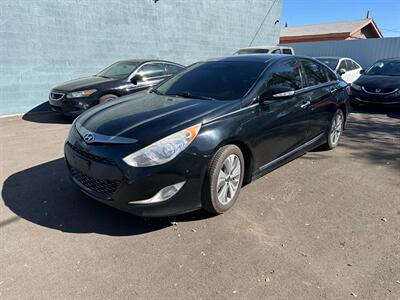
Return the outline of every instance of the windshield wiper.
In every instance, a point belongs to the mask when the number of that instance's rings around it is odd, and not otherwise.
[[[112,77],[108,77],[103,75],[95,75],[98,77],[106,78],[110,79]]]
[[[198,95],[191,94],[190,92],[182,92],[180,93],[171,94],[167,94],[165,95],[172,96],[176,96],[184,98],[190,98],[206,100],[216,100],[215,98],[206,96]]]

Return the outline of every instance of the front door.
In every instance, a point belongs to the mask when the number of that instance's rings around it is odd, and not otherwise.
[[[296,59],[293,59],[284,64],[272,67],[270,75],[266,81],[265,85],[261,88],[260,93],[261,94],[271,88],[278,87],[289,87],[297,91],[293,97],[268,101],[260,104],[255,113],[255,117],[251,121],[253,124],[252,128],[257,128],[252,139],[255,156],[255,169],[261,172],[272,162],[278,159],[299,146],[303,143],[307,132],[309,122],[307,112],[308,100],[300,91],[303,86],[300,65]]]

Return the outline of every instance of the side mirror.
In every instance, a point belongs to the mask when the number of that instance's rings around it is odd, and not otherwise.
[[[364,68],[363,70],[362,68],[360,71],[360,74],[364,74],[365,72]]]
[[[293,88],[289,87],[274,87],[267,90],[262,94],[260,95],[259,99],[260,103],[270,100],[288,99],[289,98],[293,97],[295,95],[295,91]]]
[[[347,71],[346,69],[342,68],[338,70],[338,74],[341,75],[345,74]]]
[[[141,75],[137,74],[130,79],[131,83],[134,83],[132,84],[137,85],[138,83],[139,82],[143,80],[143,77]]]

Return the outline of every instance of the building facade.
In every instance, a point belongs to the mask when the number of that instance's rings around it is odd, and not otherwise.
[[[239,48],[247,46],[257,33],[253,45],[277,44],[279,40],[279,21],[281,14],[281,0],[243,0],[226,1],[206,0],[198,1],[176,0],[119,0],[105,1],[83,0],[44,0],[40,1],[20,0],[3,0],[0,9],[0,67],[0,115],[26,112],[47,101],[49,89],[64,81],[96,73],[108,65],[120,59],[141,58],[159,58],[187,64],[212,57],[230,55]]]

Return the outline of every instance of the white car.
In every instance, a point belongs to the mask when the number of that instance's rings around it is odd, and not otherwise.
[[[327,65],[339,75],[342,79],[348,83],[352,83],[359,78],[363,69],[360,65],[351,58],[331,57],[317,57],[315,58]]]
[[[292,47],[280,46],[253,46],[255,47],[250,47],[242,48],[235,52],[234,55],[247,54],[282,54],[295,55],[294,51]]]

